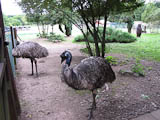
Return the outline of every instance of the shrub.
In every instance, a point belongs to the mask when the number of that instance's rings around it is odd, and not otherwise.
[[[50,36],[47,37],[49,41],[53,42],[57,42],[64,41],[64,36],[60,35],[55,35],[54,33],[50,33]]]
[[[115,58],[111,56],[108,56],[105,58],[107,61],[108,62],[112,65],[117,65],[118,64],[116,58]]]
[[[136,37],[135,37],[130,34],[126,32],[122,32],[121,30],[111,29],[113,28],[107,28],[106,33],[105,42],[108,43],[114,42],[123,43],[129,43],[133,42],[137,40]],[[75,37],[74,41],[76,42],[80,42],[85,41],[85,39],[83,35],[78,35],[80,36]],[[93,44],[94,41],[91,35],[89,33],[88,38],[89,42],[92,42]],[[102,36],[103,32],[103,28],[101,27],[100,26],[99,31],[100,36]]]
[[[37,34],[37,37],[42,38],[47,38],[48,36],[49,35],[43,32],[42,34]]]
[[[77,42],[81,42],[85,41],[85,40],[83,35],[79,35],[73,39],[75,40],[73,41]]]
[[[144,69],[145,69],[143,65],[141,63],[140,65],[140,60],[138,59],[136,59],[136,63],[132,66],[131,71],[132,69],[132,72],[136,73],[140,76],[145,76],[145,72]]]

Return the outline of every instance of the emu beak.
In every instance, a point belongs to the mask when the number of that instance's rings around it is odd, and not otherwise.
[[[65,59],[66,58],[61,55],[60,58],[61,56],[61,65]]]
[[[61,65],[65,59],[63,57],[61,60]]]

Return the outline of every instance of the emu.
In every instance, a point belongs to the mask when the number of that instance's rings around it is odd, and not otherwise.
[[[141,25],[142,24],[138,24],[136,31],[137,35],[137,37],[141,37],[142,30]]]
[[[76,90],[89,90],[92,92],[93,100],[88,119],[91,120],[93,116],[93,110],[97,109],[96,108],[96,102],[95,98],[97,93],[97,89],[100,88],[106,84],[104,83],[111,83],[116,79],[115,74],[110,65],[106,60],[100,57],[91,57],[83,59],[79,64],[72,67],[70,67],[70,66],[72,59],[72,55],[69,51],[65,51],[60,55],[61,59],[61,63],[63,63],[63,61],[67,61],[62,65],[61,78],[62,82],[64,82],[70,87]]]
[[[20,57],[25,58],[29,58],[31,60],[32,70],[32,74],[30,75],[34,75],[33,65],[33,61],[35,63],[36,73],[37,77],[38,77],[37,62],[36,58],[38,58],[47,57],[48,55],[48,50],[44,47],[43,47],[37,43],[35,42],[27,41],[29,42],[25,42],[16,46],[12,51],[12,55],[15,57],[19,58]]]

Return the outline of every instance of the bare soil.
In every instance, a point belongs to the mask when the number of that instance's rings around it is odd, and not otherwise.
[[[79,51],[84,46],[82,45],[75,44],[70,41],[58,43],[52,43],[47,41],[43,39],[35,39],[31,41],[35,41],[39,43],[43,46],[47,48],[49,52],[49,56],[45,58],[38,59],[38,67],[39,77],[33,76],[28,76],[31,72],[31,64],[29,59],[18,59],[17,70],[17,75],[16,80],[20,101],[22,111],[21,115],[19,119],[22,120],[87,120],[87,116],[89,112],[87,109],[91,106],[92,99],[91,95],[89,91],[76,91],[69,87],[60,81],[61,61],[59,55],[65,50],[70,50],[73,55],[73,60],[72,65],[79,63],[83,58],[88,57]],[[116,74],[116,81],[111,85],[109,85],[110,89],[106,92],[103,87],[101,90],[100,88],[97,97],[97,108],[94,112],[94,120],[128,120],[136,117],[143,114],[156,110],[160,108],[160,63],[155,62],[151,61],[142,60],[141,62],[145,67],[145,77],[140,77],[132,75],[126,75],[126,76],[119,74],[119,70],[129,68],[136,61],[132,58],[128,58],[124,55],[118,54],[110,54],[118,58],[119,63],[126,63],[124,64],[119,64],[116,66],[112,66],[112,67]]]

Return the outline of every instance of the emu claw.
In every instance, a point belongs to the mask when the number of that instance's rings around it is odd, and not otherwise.
[[[87,108],[87,110],[94,110],[98,107],[95,106],[94,106]]]
[[[28,74],[28,76],[33,76],[35,74]]]
[[[93,114],[91,111],[88,116],[88,120],[94,119]]]

